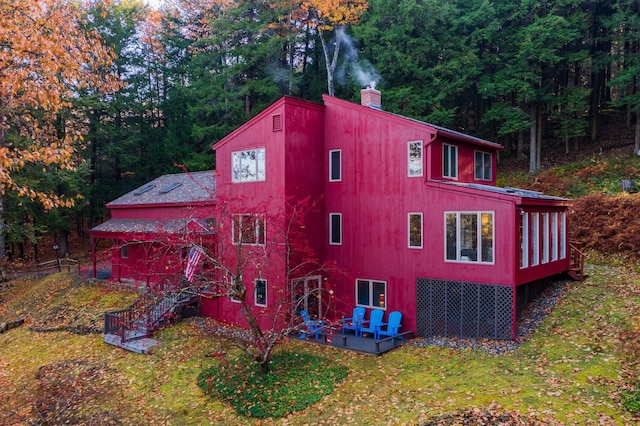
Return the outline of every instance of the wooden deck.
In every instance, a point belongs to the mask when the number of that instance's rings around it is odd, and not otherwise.
[[[291,338],[302,340],[310,343],[324,345],[371,355],[381,355],[406,343],[413,332],[401,333],[400,337],[375,340],[372,335],[362,337],[356,336],[352,333],[343,334],[339,331],[335,332],[321,333],[317,338],[312,334],[308,335],[300,334],[293,335]]]

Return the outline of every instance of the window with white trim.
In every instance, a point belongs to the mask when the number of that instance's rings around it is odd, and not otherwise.
[[[255,279],[254,296],[254,302],[256,306],[260,306],[265,307],[267,306],[267,281],[263,279]]]
[[[342,245],[342,214],[338,213],[330,213],[329,227],[330,243],[332,245]]]
[[[408,213],[408,248],[423,248],[423,213]]]
[[[227,274],[226,279],[231,293],[230,298],[232,302],[237,303],[241,303],[241,297],[241,293],[246,290],[242,281],[236,282],[235,278],[232,274]],[[240,297],[235,297],[239,295]]]
[[[121,246],[120,251],[120,255],[122,259],[128,259],[129,255],[128,254],[128,245],[124,244],[126,245]]]
[[[245,182],[264,181],[266,178],[266,163],[265,148],[258,148],[254,149],[241,151],[232,152],[232,182],[237,183]]]
[[[539,243],[540,239],[539,214],[540,213],[534,212],[531,215],[530,223],[531,227],[531,266],[537,266],[540,262],[540,250]]]
[[[458,150],[457,146],[447,144],[443,144],[443,177],[458,179]]]
[[[558,213],[553,211],[551,218],[551,229],[552,251],[552,261],[558,260],[559,251],[558,218]]]
[[[542,263],[548,263],[550,258],[550,243],[549,245],[550,240],[549,236],[550,232],[549,213],[547,212],[542,212],[542,223],[543,227],[542,234],[543,245],[542,256]]]
[[[365,279],[356,279],[356,305],[371,308],[386,309],[386,281],[381,281]]]
[[[232,231],[233,241],[234,244],[265,245],[265,221],[264,216],[252,214],[238,214],[233,217]]]
[[[529,215],[525,212],[520,213],[520,268],[525,268],[529,266]]]
[[[445,260],[449,261],[487,263],[494,263],[494,225],[493,227],[494,216],[494,212],[445,212]]]
[[[483,152],[479,151],[475,151],[475,179],[479,180],[492,181],[492,157],[490,153]]]
[[[416,177],[423,176],[423,143],[420,139],[420,141],[412,141],[408,142],[408,177]]]
[[[567,255],[567,240],[566,225],[567,227],[566,218],[566,212],[561,212],[560,215],[560,258],[565,259]]]
[[[341,150],[329,150],[329,181],[332,182],[341,181]]]

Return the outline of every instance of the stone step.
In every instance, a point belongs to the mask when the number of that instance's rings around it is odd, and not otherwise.
[[[126,350],[141,354],[147,354],[154,347],[162,343],[161,342],[148,338],[143,338],[127,341],[123,343],[120,336],[109,334],[104,334],[104,342],[118,347],[120,347]]]

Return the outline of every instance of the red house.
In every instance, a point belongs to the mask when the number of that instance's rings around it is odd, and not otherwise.
[[[142,284],[148,287],[153,287],[168,280],[175,284],[179,283],[184,271],[190,243],[213,247],[215,236],[211,229],[214,220],[215,196],[215,172],[208,171],[188,174],[175,174],[162,176],[130,192],[107,204],[111,214],[111,219],[91,229],[92,242],[93,276],[97,276],[97,260],[96,249],[104,240],[109,245],[111,256],[111,279],[115,281]]]
[[[250,243],[267,251],[278,228],[269,223],[269,212],[285,211],[292,201],[310,197],[318,202],[304,226],[307,242],[319,259],[335,262],[345,274],[307,276],[294,284],[308,295],[303,306],[316,316],[350,316],[354,306],[403,312],[403,331],[412,330],[417,337],[438,335],[508,339],[516,338],[516,316],[539,287],[541,280],[570,270],[570,246],[567,235],[570,201],[536,192],[495,186],[496,157],[501,145],[381,110],[381,92],[369,87],[362,91],[362,106],[325,95],[323,106],[285,96],[215,145],[216,161],[216,200],[242,200],[243,207],[236,211],[235,225],[217,235],[218,251],[234,246],[238,220],[250,221],[256,236]],[[255,310],[268,309],[281,292],[285,259],[275,256],[269,274],[255,269],[242,277],[255,301]],[[128,204],[136,195],[129,194],[109,204],[115,220],[169,219],[156,209]],[[203,301],[203,313],[231,323],[242,323],[242,313],[230,298]],[[115,231],[95,227],[93,236],[121,241],[133,239],[127,229],[118,222]],[[187,203],[172,210],[171,220],[207,217],[205,213],[187,214]],[[333,291],[331,310],[326,310],[327,301],[315,296],[314,289],[325,286]],[[126,264],[121,254],[114,268],[123,272]],[[267,213],[261,218],[246,213],[265,208]],[[147,242],[139,248],[141,253],[152,250]]]

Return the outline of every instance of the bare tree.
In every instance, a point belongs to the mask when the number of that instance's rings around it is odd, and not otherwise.
[[[316,210],[318,203],[306,198],[295,202],[287,201],[278,203],[284,208],[274,212],[273,206],[278,204],[275,199],[258,206],[252,206],[240,199],[220,201],[217,215],[216,230],[220,239],[215,253],[200,247],[207,266],[202,268],[193,281],[192,287],[201,294],[214,298],[228,297],[239,303],[242,314],[247,326],[247,332],[244,336],[235,338],[235,345],[250,356],[259,366],[263,373],[270,372],[270,363],[274,349],[288,336],[302,328],[297,313],[312,303],[316,309],[312,313],[324,318],[331,306],[332,290],[324,287],[322,278],[309,285],[305,285],[323,275],[339,273],[335,265],[321,261],[312,248],[307,237],[306,224],[309,214]],[[247,282],[264,278],[270,283],[270,302],[262,307],[256,307],[254,298],[263,296],[248,291]],[[266,296],[268,289],[264,288],[259,290]],[[224,244],[229,235],[231,244]],[[203,287],[207,289],[207,293],[202,292]]]

